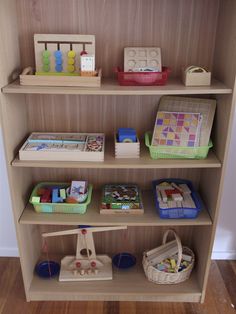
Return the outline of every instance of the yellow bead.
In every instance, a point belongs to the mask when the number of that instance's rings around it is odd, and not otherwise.
[[[68,65],[67,68],[68,72],[70,72],[71,73],[75,71],[75,67],[72,65]]]
[[[75,58],[76,53],[74,52],[76,51],[70,50],[68,53],[68,57],[71,58]]]
[[[75,62],[76,61],[72,58],[68,58],[68,65],[73,65]]]

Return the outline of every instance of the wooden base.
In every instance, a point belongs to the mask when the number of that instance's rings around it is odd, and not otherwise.
[[[93,273],[89,274],[86,271],[84,275],[81,275],[78,270],[77,273],[73,273],[75,268],[73,264],[77,261],[75,257],[76,256],[68,256],[64,257],[61,261],[61,268],[59,277],[59,281],[87,281],[108,280],[112,280],[112,263],[111,258],[106,255],[97,255],[97,259],[96,261],[98,273],[97,274]],[[90,267],[89,260],[79,260],[81,263],[81,269],[89,269]]]
[[[101,79],[102,73],[100,68],[98,71],[98,75],[96,76],[72,76],[42,75],[37,75],[31,74],[28,72],[23,72],[20,76],[20,85],[29,86],[45,86],[70,87],[84,87],[88,88],[93,87],[100,87],[101,85]]]

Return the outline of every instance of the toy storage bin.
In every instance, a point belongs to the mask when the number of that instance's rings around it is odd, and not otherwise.
[[[82,203],[77,203],[73,204],[69,203],[36,203],[32,202],[32,197],[37,196],[37,190],[40,188],[53,186],[57,186],[62,188],[66,188],[70,186],[70,184],[69,183],[47,182],[43,182],[38,184],[37,184],[33,190],[29,202],[33,205],[36,212],[41,213],[74,213],[83,214],[86,212],[87,208],[91,201],[92,193],[92,185],[88,184],[88,195],[86,201]]]
[[[207,157],[209,150],[213,145],[212,141],[210,139],[208,146],[190,147],[185,147],[181,146],[177,147],[169,146],[161,146],[163,145],[153,146],[151,144],[151,132],[146,132],[145,135],[145,144],[149,149],[150,155],[152,159],[162,159],[160,158],[169,159],[203,159]]]
[[[151,86],[166,85],[166,84],[170,70],[169,68],[165,67],[162,68],[162,72],[123,72],[118,66],[115,71],[117,74],[118,81],[120,85],[127,86]]]
[[[199,213],[202,208],[202,203],[198,194],[194,189],[192,183],[188,180],[181,179],[177,179],[173,178],[175,179],[162,179],[153,181],[153,186],[155,198],[155,204],[161,219],[193,219],[197,217]],[[163,209],[159,207],[159,204],[156,191],[156,186],[163,182],[173,182],[177,184],[187,184],[187,185],[191,191],[191,196],[195,204],[196,208],[189,208],[185,207],[179,208],[171,208]]]
[[[178,248],[178,257],[177,266],[175,270],[175,273],[170,273],[162,271],[159,270],[150,264],[147,259],[145,254],[144,252],[143,259],[143,266],[145,274],[149,281],[150,281],[157,284],[176,284],[182,282],[186,280],[190,277],[192,270],[194,266],[195,258],[193,251],[187,247],[183,246],[182,247],[181,241],[179,237],[175,232],[174,230],[170,229],[168,229],[165,233],[163,237],[163,241],[162,244],[165,244],[169,233],[173,234],[177,242]],[[183,253],[191,256],[193,258],[192,259],[189,265],[183,270],[179,272],[178,271],[181,262],[182,256]]]

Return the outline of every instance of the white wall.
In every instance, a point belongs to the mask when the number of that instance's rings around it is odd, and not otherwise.
[[[6,169],[4,152],[3,149],[2,134],[2,130],[0,127],[0,256],[18,256],[18,251],[15,232],[13,219],[11,207],[10,196],[8,185],[7,173]]]
[[[236,191],[236,162],[235,164],[236,156],[236,115],[235,115],[233,131],[233,135],[231,141],[228,164],[227,166],[225,183],[219,220],[212,257],[215,259],[236,259],[236,208],[234,198]],[[5,164],[5,160],[3,150],[2,133],[0,128],[0,203],[0,256],[17,256],[18,252],[13,221],[9,191],[7,181],[7,176]]]
[[[218,227],[216,233],[215,243],[214,244],[212,258],[215,259],[236,259],[236,203],[235,199],[236,191],[236,114],[235,112],[232,133],[231,142],[230,146],[228,159],[225,179],[224,190],[222,198],[221,205]]]

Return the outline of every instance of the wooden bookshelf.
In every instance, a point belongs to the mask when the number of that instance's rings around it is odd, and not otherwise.
[[[1,40],[0,63],[0,110],[2,128],[12,207],[18,242],[26,300],[84,300],[204,302],[211,256],[221,199],[236,96],[235,80],[236,74],[236,49],[235,45],[236,27],[236,2],[229,0],[173,0],[165,1],[159,0],[139,1],[113,0],[100,2],[96,0],[74,1],[70,6],[66,0],[56,1],[10,0],[0,3],[0,26]],[[114,158],[114,148],[112,143],[107,143],[104,163],[83,162],[29,161],[19,160],[18,151],[24,141],[31,132],[104,132],[107,138],[112,138],[118,127],[134,127],[140,137],[147,131],[152,130],[161,95],[186,95],[190,97],[216,98],[217,106],[211,138],[214,146],[205,160],[152,160],[146,147],[142,146],[140,159],[120,160]],[[168,227],[174,228],[180,236],[183,243],[191,248],[197,256],[194,271],[189,280],[177,285],[155,285],[146,279],[139,260],[137,267],[125,273],[114,271],[114,280],[86,283],[60,283],[55,279],[48,281],[39,279],[34,273],[35,265],[42,256],[42,232],[64,229],[76,224],[111,225],[128,225],[128,241],[114,233],[97,236],[98,250],[111,255],[125,250],[141,256],[144,251],[161,243],[163,234]],[[96,39],[96,65],[102,68],[103,77],[101,88],[93,88],[21,86],[18,79],[13,81],[12,74],[34,65],[33,33],[94,34]],[[106,183],[137,183],[144,191],[150,189],[152,179],[175,178],[190,179],[202,197],[205,207],[196,220],[161,220],[156,212],[151,192],[144,192],[145,215],[137,216],[105,216],[98,213],[101,187]],[[74,179],[86,179],[94,185],[95,192],[87,213],[83,215],[36,214],[28,202],[30,193],[37,182],[54,181],[70,181]],[[119,86],[114,74],[114,67],[123,65],[123,48],[130,46],[161,46],[163,64],[171,69],[170,78],[165,86],[140,87],[136,86]],[[201,87],[185,87],[180,80],[181,68],[192,64],[206,67],[212,72],[213,78],[211,86]],[[50,240],[50,248],[61,257],[74,249],[73,238]]]

